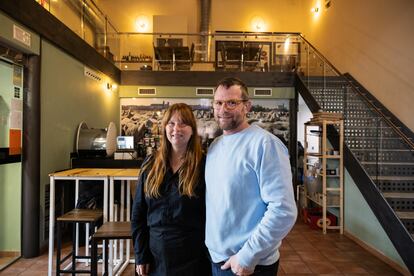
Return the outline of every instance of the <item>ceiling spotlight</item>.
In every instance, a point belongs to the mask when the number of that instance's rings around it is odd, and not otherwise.
[[[320,12],[319,11],[319,7],[313,7],[311,10],[311,12],[316,13]]]
[[[144,32],[148,30],[149,26],[149,21],[147,17],[143,15],[140,15],[135,21],[135,26],[137,31],[140,32]]]
[[[265,24],[264,20],[260,17],[259,16],[255,16],[251,21],[251,25],[255,32],[261,32],[265,31]]]

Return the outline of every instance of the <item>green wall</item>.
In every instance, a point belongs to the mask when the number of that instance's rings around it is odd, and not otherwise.
[[[401,258],[385,232],[357,187],[354,181],[346,169],[345,171],[344,196],[344,217],[345,221],[344,222],[345,230],[375,249],[395,262],[406,268],[405,264]]]
[[[19,252],[21,243],[20,235],[21,223],[21,163],[4,164],[0,165],[0,222],[0,251],[10,251]],[[13,96],[14,87],[13,82],[13,65],[0,61],[0,147],[9,147],[9,119],[11,106],[10,103]]]
[[[55,171],[70,168],[70,153],[74,151],[77,127],[81,121],[85,121],[90,128],[106,128],[112,120],[119,128],[119,97],[117,91],[108,91],[105,84],[110,80],[105,76],[100,74],[101,81],[94,80],[84,75],[84,65],[51,44],[43,40],[41,44],[41,156],[40,164],[41,170],[41,204],[44,205],[44,188],[49,182],[48,174]],[[43,221],[44,213],[40,213],[42,228],[40,232],[43,233],[44,226]],[[41,235],[41,241],[45,238]]]
[[[11,164],[6,164],[0,165],[0,222],[1,220],[0,229],[0,251],[9,251],[20,252],[21,238],[21,163],[13,163]]]

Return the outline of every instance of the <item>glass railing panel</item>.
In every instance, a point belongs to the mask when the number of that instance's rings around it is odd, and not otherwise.
[[[308,58],[309,62],[308,71],[308,88],[311,93],[316,99],[322,109],[325,109],[325,101],[326,103],[325,94],[325,86],[326,86],[324,74],[324,62],[313,49],[310,49]]]
[[[108,49],[109,42],[111,42],[110,47],[115,47],[113,42],[118,40],[115,35],[111,37],[113,41],[109,41],[107,39],[106,33],[109,32],[113,34],[117,33],[111,24],[108,24],[104,14],[99,9],[92,0],[68,0],[64,1],[42,1],[42,6],[46,9],[80,37],[104,56],[110,60],[114,60],[112,52]],[[119,42],[118,44],[117,48],[119,48]]]
[[[281,72],[295,72],[298,70],[300,62],[300,38],[298,35],[290,34],[282,34],[276,35],[272,38],[273,43],[273,52],[268,53],[272,55],[271,66],[270,71]]]
[[[84,32],[81,19],[82,18],[83,8],[81,1],[73,1],[70,0],[66,1],[49,1],[49,12],[57,18],[64,24],[79,36],[84,39]]]
[[[110,61],[114,62],[121,59],[121,48],[120,37],[118,34],[116,30],[109,21],[106,21],[106,36],[105,41],[106,49],[105,47],[106,52],[106,56]]]
[[[308,85],[308,81],[309,73],[308,75],[309,61],[309,50],[310,48],[308,44],[302,38],[300,41],[299,62],[298,75],[302,80],[307,87]]]
[[[269,71],[279,71],[284,69],[280,67],[282,64],[276,64],[276,59],[274,52],[274,46],[276,42],[276,36],[261,34],[254,35],[252,34],[223,34],[219,33],[214,35],[214,39],[212,44],[211,51],[212,55],[210,61],[214,63],[215,70],[220,71],[256,71],[260,72]]]
[[[81,12],[82,32],[82,37],[86,42],[92,46],[102,55],[108,58],[110,58],[108,49],[106,47],[106,39],[105,35],[107,31],[106,27],[107,27],[105,16],[98,8],[93,1],[89,0],[83,0],[82,6],[83,8]],[[72,2],[77,2],[76,0]]]
[[[137,56],[151,56],[153,61],[152,70],[181,70],[204,71],[246,71],[265,72],[269,71],[282,72],[296,72],[300,66],[300,37],[295,34],[256,34],[234,33],[217,33],[211,36],[196,34],[164,34],[158,33],[154,34],[120,33],[120,60],[115,61],[124,71],[126,63],[136,63]],[[141,67],[134,65],[126,65],[129,69],[136,70]],[[185,64],[186,60],[190,60],[190,68],[185,65],[180,67],[178,63]]]
[[[154,54],[154,36],[151,34],[145,34],[123,33],[118,35],[119,53],[117,57],[114,61],[117,66],[122,70],[152,70],[154,66],[153,60]],[[116,36],[112,39],[116,40]]]

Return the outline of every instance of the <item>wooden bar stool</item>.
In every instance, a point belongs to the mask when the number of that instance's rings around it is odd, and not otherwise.
[[[103,275],[108,275],[108,248],[109,240],[130,239],[132,238],[131,229],[131,222],[106,222],[98,229],[92,237],[92,250],[91,254],[92,259],[91,264],[92,275],[97,275],[97,264],[98,260],[97,253],[97,246],[99,241],[104,241],[104,268],[105,274]],[[129,256],[126,257],[129,258]]]
[[[60,275],[60,273],[72,273],[73,276],[76,273],[92,273],[91,270],[76,270],[76,259],[91,259],[91,256],[86,256],[76,255],[76,244],[75,240],[72,241],[72,251],[68,255],[61,259],[62,239],[61,227],[65,223],[73,223],[73,234],[72,238],[76,239],[76,224],[78,223],[89,224],[92,234],[94,231],[95,225],[102,219],[103,215],[102,210],[86,209],[74,209],[57,218],[57,224],[56,222],[57,232],[57,244],[56,275]],[[66,261],[70,257],[72,257],[72,264],[71,269],[61,269],[60,267],[62,263]]]

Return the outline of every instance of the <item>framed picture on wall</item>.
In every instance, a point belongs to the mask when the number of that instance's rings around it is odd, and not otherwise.
[[[134,136],[134,147],[137,151],[139,156],[143,158],[147,155],[152,153],[159,145],[161,137],[161,121],[165,111],[171,104],[183,102],[190,105],[196,118],[198,134],[201,138],[204,148],[207,149],[208,145],[218,136],[222,134],[222,132],[215,121],[210,99],[190,98],[122,98],[120,102],[120,119],[121,135],[128,136]],[[258,125],[278,137],[287,145],[289,138],[289,100],[281,99],[252,99],[252,110],[247,115],[249,123]]]

